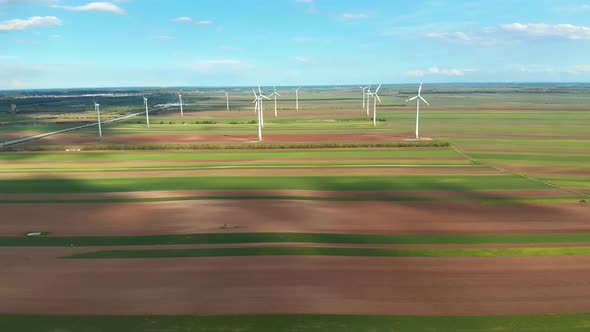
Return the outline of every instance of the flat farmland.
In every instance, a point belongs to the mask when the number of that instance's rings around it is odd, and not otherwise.
[[[57,330],[72,331],[92,323],[106,331],[112,323],[174,330],[208,330],[231,331],[239,327],[275,326],[274,331],[321,331],[343,326],[352,330],[388,331],[395,327],[427,332],[435,326],[464,327],[464,331],[508,330],[525,331],[581,331],[590,326],[589,303],[590,252],[589,193],[589,88],[581,85],[567,95],[558,85],[550,97],[535,86],[493,87],[440,85],[423,92],[434,107],[425,108],[421,121],[422,142],[412,141],[415,110],[402,101],[414,92],[405,86],[385,86],[375,128],[361,108],[360,90],[348,87],[310,88],[301,100],[301,111],[293,110],[293,93],[284,92],[276,119],[270,102],[265,108],[264,142],[257,142],[255,118],[248,89],[234,90],[229,113],[217,92],[186,91],[185,117],[180,117],[175,106],[156,106],[148,129],[142,115],[105,125],[101,141],[94,127],[41,139],[5,149],[0,154],[0,262],[3,267],[0,276],[0,324],[21,328],[35,321]],[[21,115],[0,115],[0,141],[92,122],[92,109],[72,107],[86,100],[23,107]],[[141,111],[133,97],[103,98],[105,120]],[[155,106],[170,104],[164,92],[151,91]],[[166,320],[176,316],[177,326]]]

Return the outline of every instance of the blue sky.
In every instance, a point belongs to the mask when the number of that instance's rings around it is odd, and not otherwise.
[[[590,0],[479,0],[467,1],[445,0],[368,0],[360,1],[338,0],[123,0],[104,2],[93,2],[86,0],[0,0],[0,89],[127,86],[214,86],[355,84],[359,83],[468,82],[589,82],[590,76]]]

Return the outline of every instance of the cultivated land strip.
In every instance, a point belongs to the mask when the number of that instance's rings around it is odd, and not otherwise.
[[[444,331],[469,332],[506,331],[521,332],[580,332],[590,329],[590,314],[580,313],[578,314],[563,314],[516,316],[383,316],[371,315],[367,316],[351,315],[270,315],[196,316],[54,316],[28,315],[0,315],[0,325],[8,327],[12,332],[32,331],[41,332],[52,332],[56,330],[67,332],[77,332],[86,327],[91,327],[94,332],[111,332],[116,330],[130,332],[160,331],[175,332],[193,331],[198,332],[213,331],[222,332],[249,331],[272,332],[300,332],[341,331],[374,332],[409,331],[421,332]]]

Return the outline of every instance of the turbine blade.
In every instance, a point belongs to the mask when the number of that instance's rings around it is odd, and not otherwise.
[[[418,94],[419,96],[421,93],[422,87],[422,83],[420,83]]]
[[[418,98],[418,96],[414,96],[416,97],[413,97],[409,99],[405,100],[407,101],[405,102],[412,101]]]
[[[380,98],[376,93],[375,96],[381,105],[381,103],[382,103]]]
[[[270,100],[270,98],[266,96],[262,95],[261,96],[262,98],[266,98],[264,99]]]
[[[430,105],[423,97],[419,96],[420,99],[425,103],[430,106]]]
[[[380,84],[376,90],[375,93],[379,93],[378,92],[380,89],[382,84]]]

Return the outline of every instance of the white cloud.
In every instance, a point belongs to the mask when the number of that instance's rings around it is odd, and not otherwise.
[[[178,22],[182,23],[187,22],[192,22],[192,18],[188,17],[179,17],[172,20],[174,22]]]
[[[434,32],[436,33],[427,33],[426,36],[427,37],[435,39],[451,40],[472,41],[473,37],[470,36],[463,32],[450,32],[438,33]]]
[[[191,17],[179,17],[172,20],[173,22],[186,23],[191,23],[195,25],[202,26],[206,26],[214,24],[214,21],[210,20],[202,20],[196,21],[191,18]]]
[[[192,24],[204,26],[209,25],[215,24],[214,23],[214,22],[210,20],[199,20],[201,21],[196,21]]]
[[[92,2],[87,4],[78,6],[59,6],[57,5],[53,7],[73,11],[91,11],[108,12],[121,15],[126,13],[125,11],[115,4],[110,2]]]
[[[60,26],[63,24],[61,20],[54,16],[34,16],[27,19],[16,19],[5,21],[0,22],[0,32],[22,31],[24,30],[43,27],[51,27]]]
[[[590,73],[590,65],[575,65],[577,66],[573,66],[567,71],[570,73],[575,74],[586,73]]]
[[[310,57],[304,56],[291,56],[290,58],[289,56],[289,61],[305,63],[311,63],[315,62],[315,59]]]
[[[563,38],[573,40],[590,40],[590,28],[585,26],[578,26],[570,24],[547,24],[543,23],[523,24],[516,22],[517,23],[505,24],[499,26],[504,31],[527,37],[540,38]]]
[[[22,89],[26,87],[27,85],[24,81],[20,80],[11,80],[10,83],[10,88],[15,89]]]
[[[360,19],[367,19],[368,17],[368,15],[367,14],[359,13],[344,13],[339,16],[345,19],[351,19],[355,20]]]
[[[314,1],[312,0],[295,0],[296,3],[311,3]]]
[[[17,57],[12,55],[1,55],[0,53],[0,61],[9,60],[13,60],[17,59]]]
[[[466,72],[474,71],[475,70],[459,69],[442,69],[438,67],[434,66],[424,70],[422,69],[408,71],[407,73],[409,76],[422,77],[428,75],[433,75],[454,76],[464,76]]]

